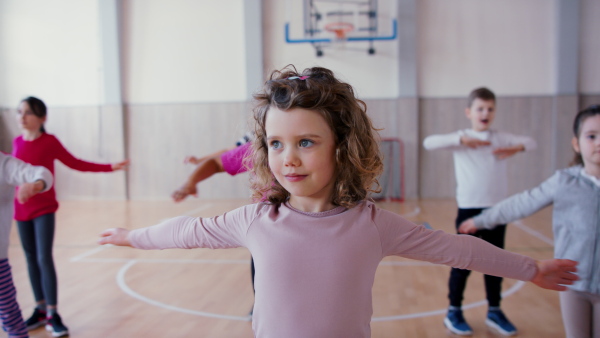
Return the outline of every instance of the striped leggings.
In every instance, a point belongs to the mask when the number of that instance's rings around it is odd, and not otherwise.
[[[2,320],[3,328],[8,334],[10,338],[19,338],[28,337],[28,333],[18,304],[16,298],[16,291],[12,279],[11,268],[8,262],[8,259],[0,259],[0,316]]]

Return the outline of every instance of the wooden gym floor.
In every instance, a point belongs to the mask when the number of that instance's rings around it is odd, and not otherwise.
[[[151,251],[96,245],[97,234],[109,227],[139,228],[155,224],[164,219],[180,215],[210,217],[246,204],[248,200],[203,200],[191,198],[179,204],[168,201],[63,201],[57,215],[57,229],[54,254],[59,280],[59,311],[73,338],[125,337],[253,337],[249,313],[253,303],[249,264],[249,252],[245,249],[213,250],[208,249]],[[373,289],[374,311],[371,337],[453,337],[442,325],[447,304],[447,281],[450,268],[396,257],[387,257],[378,269]],[[539,288],[531,284],[505,279],[502,308],[518,329],[520,337],[564,337],[557,293]],[[547,209],[508,227],[505,249],[540,259],[552,258],[551,210]],[[428,222],[432,227],[454,233],[455,201],[450,199],[379,203],[380,207],[394,211],[417,223]],[[474,330],[474,337],[502,337],[485,326],[486,306],[482,275],[474,271],[469,279],[465,300],[465,317]],[[20,305],[25,317],[29,316],[35,304],[29,282],[24,257],[16,231],[13,226],[9,255]],[[35,338],[51,336],[41,328],[29,333]],[[0,337],[6,337],[6,333],[0,330]]]

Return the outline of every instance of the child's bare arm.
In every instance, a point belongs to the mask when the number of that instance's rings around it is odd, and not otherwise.
[[[460,142],[461,144],[470,148],[475,148],[483,146],[489,146],[491,143],[488,141],[482,140],[464,135],[460,137]]]
[[[33,196],[45,190],[47,184],[41,179],[31,183],[25,183],[20,185],[17,193],[17,199],[19,203],[23,204]]]
[[[460,233],[467,234],[471,234],[475,233],[478,229],[476,228],[474,220],[471,218],[462,222],[459,227],[458,232]]]
[[[118,162],[111,165],[113,171],[122,170],[126,170],[129,165],[130,161],[128,160],[123,160],[125,161]]]
[[[542,288],[559,291],[563,291],[567,289],[564,285],[570,285],[580,278],[575,273],[577,270],[576,265],[577,267],[578,262],[566,259],[549,259],[549,260],[536,261],[538,270],[531,282]]]
[[[97,242],[102,245],[105,244],[111,244],[119,246],[132,246],[128,238],[129,230],[122,228],[112,228],[104,231],[100,234],[101,238]]]
[[[501,147],[494,149],[493,153],[496,157],[496,158],[501,160],[507,158],[508,158],[520,152],[525,151],[525,147],[522,143],[518,145],[507,147]]]

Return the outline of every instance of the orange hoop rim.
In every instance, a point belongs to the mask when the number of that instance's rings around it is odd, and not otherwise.
[[[345,39],[347,33],[352,31],[353,29],[354,31],[354,25],[350,23],[346,22],[333,22],[325,25],[324,29],[330,32],[332,32],[336,34],[336,38],[339,39]]]

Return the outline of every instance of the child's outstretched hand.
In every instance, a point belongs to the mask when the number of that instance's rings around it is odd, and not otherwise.
[[[119,246],[132,246],[128,239],[129,230],[122,228],[111,228],[106,230],[100,233],[101,238],[98,240],[98,244],[111,244]]]
[[[124,160],[124,161],[112,164],[112,169],[113,171],[122,170],[126,170],[129,165],[130,161],[128,160]]]
[[[564,285],[570,285],[580,278],[575,273],[577,270],[576,265],[577,267],[578,262],[566,259],[551,259],[547,260],[537,261],[538,272],[531,281],[533,283],[542,288],[559,291],[563,291],[567,289]]]
[[[179,202],[186,198],[187,196],[192,195],[197,198],[197,190],[195,185],[192,185],[186,184],[181,187],[172,193],[171,197],[173,198],[174,202]]]
[[[184,164],[194,164],[196,165],[204,161],[208,158],[208,156],[200,157],[190,156],[186,156],[184,159]]]
[[[493,153],[496,157],[497,159],[501,160],[512,156],[519,152],[524,151],[525,149],[523,145],[518,145],[516,146],[506,147],[502,147],[494,149]]]
[[[26,202],[30,198],[38,193],[44,189],[45,185],[44,181],[39,180],[33,183],[25,183],[20,186],[17,193],[17,198],[18,202],[22,204]]]
[[[470,148],[475,148],[483,146],[488,146],[492,144],[488,141],[481,140],[476,138],[472,138],[467,136],[461,136],[460,141],[461,145],[464,145]]]
[[[460,233],[467,234],[471,234],[476,233],[478,229],[475,227],[475,223],[473,219],[471,218],[462,222],[459,227],[458,232]]]

